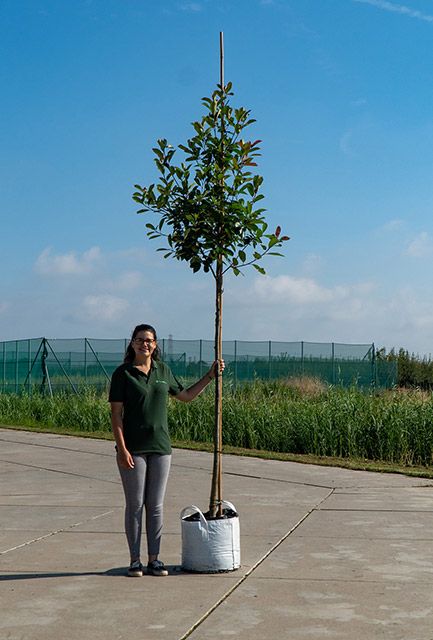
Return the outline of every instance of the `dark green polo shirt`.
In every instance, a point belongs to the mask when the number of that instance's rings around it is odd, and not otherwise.
[[[113,372],[109,396],[109,402],[123,402],[123,431],[126,447],[132,453],[148,453],[171,454],[171,446],[167,418],[167,409],[168,395],[177,395],[183,388],[170,369],[166,364],[160,361],[152,361],[152,366],[148,376],[131,364],[122,364]]]

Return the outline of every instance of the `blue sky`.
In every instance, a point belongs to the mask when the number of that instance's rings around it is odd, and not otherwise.
[[[270,226],[280,224],[291,239],[285,246],[285,257],[265,260],[266,277],[252,271],[244,277],[225,279],[224,338],[229,339],[371,343],[389,348],[401,346],[421,355],[433,353],[433,0],[425,0],[199,0],[0,0],[0,79],[2,90],[0,129],[0,209],[1,221],[0,340],[30,337],[124,337],[139,321],[155,324],[160,335],[183,339],[213,337],[214,299],[212,276],[194,275],[185,264],[163,259],[144,232],[146,218],[138,215],[131,197],[134,183],[147,184],[155,178],[151,149],[158,137],[165,137],[175,146],[192,135],[191,123],[203,114],[200,98],[211,93],[219,79],[219,30],[225,33],[225,79],[234,82],[233,106],[247,106],[257,120],[250,135],[263,141],[258,171],[264,178],[263,192]]]

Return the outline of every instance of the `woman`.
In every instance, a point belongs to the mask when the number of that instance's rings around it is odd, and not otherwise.
[[[224,361],[215,361],[209,371],[191,387],[185,389],[174,376],[169,367],[161,361],[155,329],[146,323],[135,327],[122,364],[113,372],[109,396],[113,434],[116,442],[117,460],[126,500],[125,517],[125,528],[130,554],[129,577],[141,577],[145,568],[141,563],[140,553],[143,507],[145,508],[148,558],[147,573],[157,576],[167,576],[168,572],[163,563],[158,559],[163,521],[163,502],[171,461],[171,448],[167,420],[167,402],[169,394],[184,402],[192,401],[224,368]]]

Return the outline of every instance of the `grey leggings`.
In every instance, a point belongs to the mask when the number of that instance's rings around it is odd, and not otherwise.
[[[135,465],[133,469],[126,469],[118,465],[126,500],[125,517],[125,530],[130,552],[131,562],[140,559],[143,507],[145,508],[146,518],[147,550],[149,555],[159,555],[163,518],[163,503],[171,461],[171,455],[149,454],[133,455]]]

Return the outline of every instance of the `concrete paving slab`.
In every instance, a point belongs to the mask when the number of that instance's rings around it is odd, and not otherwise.
[[[15,596],[9,591],[2,600],[7,615],[0,617],[0,636],[9,640],[44,640],[65,637],[72,640],[108,640],[132,638],[140,638],[144,640],[177,639],[188,631],[192,622],[200,618],[214,602],[232,587],[235,579],[224,576],[207,576],[207,588],[203,589],[201,577],[173,573],[165,579],[163,586],[154,582],[162,579],[146,576],[139,579],[129,579],[115,573],[109,575],[86,573],[79,575],[66,572],[30,577],[24,573],[14,581]]]
[[[308,526],[301,526],[293,532],[293,538],[300,537],[354,539],[358,538],[371,540],[373,535],[375,540],[380,539],[391,540],[395,539],[412,540],[433,540],[433,513],[423,512],[417,512],[414,519],[414,512],[396,512],[387,510],[381,511],[376,510],[372,511],[326,510],[320,508],[308,517]]]
[[[431,620],[433,612],[433,556],[431,548],[433,513],[433,483],[424,479],[231,456],[224,456],[224,492],[240,511],[242,569],[226,574],[184,574],[179,569],[181,544],[179,512],[190,503],[206,508],[210,483],[211,456],[205,452],[175,451],[167,493],[162,555],[171,573],[166,579],[147,576],[136,580],[124,576],[128,560],[123,524],[123,494],[115,463],[112,442],[0,429],[0,503],[4,541],[0,556],[1,640],[54,640],[64,636],[71,640],[131,638],[177,640],[232,637],[251,640],[273,638],[316,638],[433,640]],[[8,547],[12,535],[17,544]]]
[[[398,474],[355,471],[341,468],[302,464],[294,462],[288,462],[236,456],[225,456],[224,468],[226,476],[240,474],[244,476],[254,476],[258,478],[270,478],[288,483],[302,484],[332,488],[341,487],[352,488],[375,487],[405,487],[425,485],[433,486],[433,481],[423,478],[411,477]],[[182,460],[182,456],[188,456],[188,451],[177,452],[178,459]],[[202,465],[206,460],[202,458]],[[201,453],[202,456],[209,455]]]
[[[376,510],[383,511],[393,511],[397,512],[408,511],[418,511],[433,512],[433,486],[423,484],[416,486],[401,487],[397,493],[394,489],[388,487],[384,488],[353,490],[349,492],[337,489],[327,501],[320,508],[324,510],[347,510],[372,511]]]
[[[358,539],[345,539],[336,536],[334,540],[328,539],[291,537],[275,550],[263,565],[257,568],[256,573],[258,577],[270,577],[283,578],[289,575],[294,579],[327,579],[342,580],[346,579],[368,581],[376,581],[380,578],[384,582],[421,582],[428,583],[433,581],[433,549],[430,541],[396,540]]]
[[[12,530],[0,532],[0,554],[13,550],[22,545],[27,544],[34,540],[35,536],[39,538],[45,537],[51,535],[51,531],[46,529],[36,532],[34,531],[11,529]]]
[[[41,505],[37,506],[27,505],[0,506],[0,527],[4,530],[14,530],[18,528],[16,523],[20,522],[20,527],[38,531],[46,529],[49,524],[50,530],[58,530],[77,525],[79,523],[89,521],[96,517],[99,517],[107,512],[106,508],[87,507]]]
[[[324,580],[320,581],[280,579],[260,579],[252,577],[244,583],[225,601],[189,636],[190,640],[213,640],[217,638],[236,638],[242,640],[261,640],[275,638],[295,640],[370,640],[374,639],[389,640],[432,640],[433,592],[423,584],[415,585],[409,591],[405,585],[391,585],[387,584]]]

